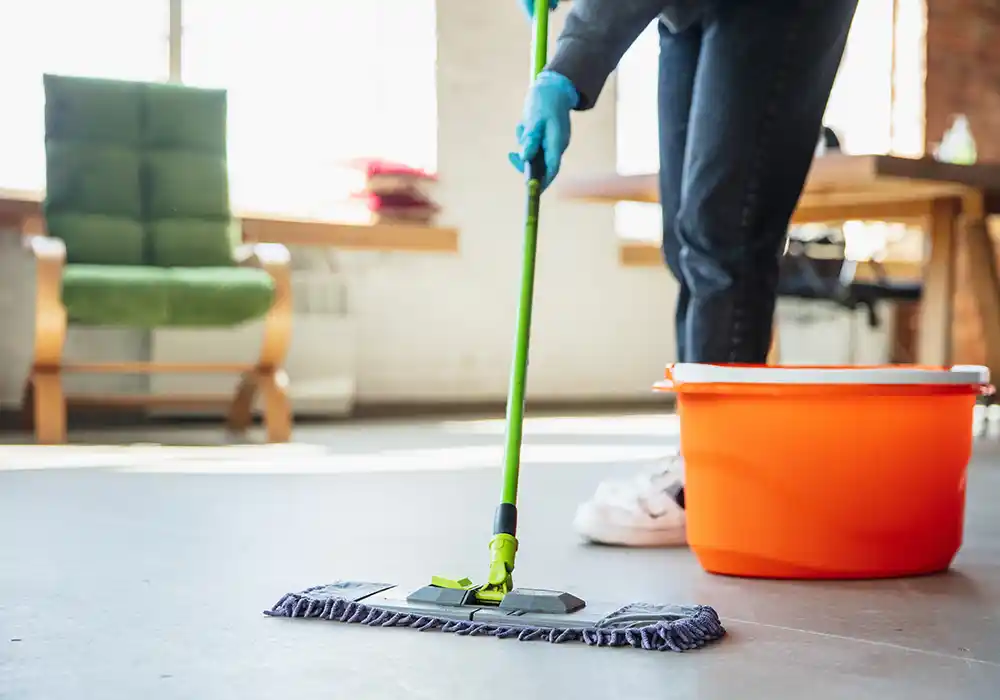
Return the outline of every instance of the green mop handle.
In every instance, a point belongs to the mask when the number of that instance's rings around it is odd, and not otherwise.
[[[494,519],[494,534],[516,535],[517,517],[516,504],[522,439],[533,295],[541,185],[545,172],[544,154],[540,152],[527,166],[527,201],[523,249],[523,262],[513,358],[507,404],[505,449],[502,496]],[[535,0],[533,43],[533,61],[531,77],[532,82],[546,66],[549,10],[548,0]]]

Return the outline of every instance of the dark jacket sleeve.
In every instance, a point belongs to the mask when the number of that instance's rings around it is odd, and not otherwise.
[[[628,49],[647,26],[670,4],[670,0],[574,0],[563,29],[557,41],[554,54],[546,68],[561,74],[572,82],[581,96],[577,109],[584,110],[593,107],[608,78]]]

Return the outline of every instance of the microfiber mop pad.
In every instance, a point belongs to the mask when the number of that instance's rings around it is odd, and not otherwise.
[[[309,588],[297,593],[285,594],[265,615],[275,617],[316,619],[383,627],[407,627],[422,631],[437,630],[468,636],[490,636],[503,639],[516,637],[519,641],[580,642],[591,646],[632,647],[646,650],[682,652],[697,649],[724,636],[726,632],[715,610],[703,605],[684,606],[632,603],[598,616],[590,614],[546,615],[503,613],[495,608],[460,607],[433,609],[408,603],[405,599],[377,595],[395,587],[385,584],[338,582]]]

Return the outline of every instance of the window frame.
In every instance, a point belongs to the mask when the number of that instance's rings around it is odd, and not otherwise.
[[[168,75],[168,81],[176,83],[182,82],[182,63],[183,43],[182,39],[183,29],[183,0],[167,0],[168,4],[169,19],[168,42],[169,46],[168,55],[169,66]]]

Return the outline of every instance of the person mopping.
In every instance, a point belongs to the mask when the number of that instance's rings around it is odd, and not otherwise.
[[[547,167],[539,149],[525,167],[525,208],[519,290],[507,406],[500,500],[494,512],[491,537],[487,548],[490,554],[485,580],[453,575],[432,575],[428,584],[412,590],[390,583],[341,579],[287,593],[263,614],[269,617],[316,619],[382,628],[400,627],[424,631],[435,629],[469,638],[480,637],[561,643],[579,642],[596,647],[630,647],[644,650],[681,652],[699,649],[726,636],[726,629],[716,609],[704,604],[589,602],[567,590],[515,586],[516,555],[521,546],[518,537],[518,493],[532,313],[542,188]],[[548,61],[549,0],[536,0],[532,20],[531,71],[532,81],[542,74]]]
[[[516,132],[520,149],[509,158],[519,171],[541,152],[545,163],[544,189],[554,181],[570,139],[570,114],[593,108],[611,72],[644,29],[658,19],[660,46],[658,93],[662,247],[666,265],[680,285],[675,316],[678,362],[765,364],[770,344],[780,257],[792,213],[803,188],[858,0],[574,0],[550,61],[530,87]],[[599,543],[632,546],[675,546],[686,544],[682,455],[630,480],[606,482],[577,511],[575,527],[585,539]],[[521,0],[530,16],[535,2]],[[556,9],[559,0],[549,0],[550,11]]]

